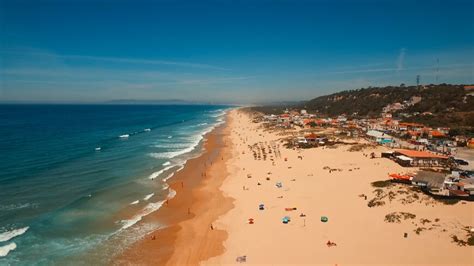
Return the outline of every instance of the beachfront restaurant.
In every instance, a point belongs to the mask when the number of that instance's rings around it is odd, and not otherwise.
[[[393,151],[393,157],[397,163],[405,167],[434,167],[443,166],[447,165],[448,157],[443,155],[440,155],[425,151],[419,151],[403,149],[398,149]]]

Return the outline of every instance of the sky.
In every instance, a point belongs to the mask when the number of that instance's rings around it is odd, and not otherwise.
[[[422,84],[450,83],[455,84],[474,84],[474,0],[429,1],[355,0],[292,0],[247,0],[181,1],[175,0],[135,1],[113,0],[34,0],[0,0],[0,102],[65,102],[92,103],[124,99],[145,100],[176,99],[205,102],[250,104],[267,102],[308,100],[315,97],[343,90],[387,85],[416,84],[417,74]]]

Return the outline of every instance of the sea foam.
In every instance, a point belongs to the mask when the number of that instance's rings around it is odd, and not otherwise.
[[[186,143],[186,148],[180,150],[157,153],[151,153],[150,156],[151,156],[158,159],[170,159],[188,153],[192,151],[198,146],[204,135],[210,132],[215,127],[211,126],[213,127],[209,127],[205,130],[191,139],[191,142]],[[172,144],[167,147],[171,147],[171,145],[174,145],[177,147],[184,145],[182,144]],[[162,145],[157,145],[157,147],[164,147],[163,143]]]
[[[184,164],[180,165],[180,168],[175,171],[167,176],[167,177],[163,179],[163,182],[165,182],[175,175],[175,174],[183,169],[184,169]]]
[[[11,243],[4,246],[1,246],[0,249],[0,257],[4,257],[8,255],[10,251],[15,250],[17,246],[16,245],[15,243]]]
[[[153,193],[146,195],[144,198],[145,201],[149,200],[150,198],[154,196],[154,193]]]
[[[28,203],[20,203],[18,204],[0,205],[0,211],[7,211],[20,209],[27,208],[37,208],[39,204],[35,203],[32,204]]]
[[[206,134],[210,132],[219,125],[223,123],[223,119],[218,119],[215,124],[207,128],[198,134],[186,148],[176,151],[157,153],[151,153],[150,156],[160,159],[170,159],[190,152],[194,150],[199,144]],[[162,206],[165,201],[158,201],[160,202],[150,203],[139,213],[130,219],[121,221],[122,225],[118,232],[119,232],[132,226],[142,220],[142,218],[157,210]],[[172,177],[178,172],[184,169],[184,163],[176,165],[173,165],[168,161],[162,165],[166,167],[150,175],[149,179],[154,179],[166,171],[177,166],[181,167],[172,173],[171,173],[165,178],[161,181],[165,182]],[[166,185],[163,190],[169,189],[169,193],[167,199],[170,199],[176,196],[176,191],[173,190]],[[226,114],[226,111],[218,110],[219,113],[212,117],[220,117]],[[151,193],[144,198],[145,201],[149,200],[155,193]],[[172,138],[172,136],[168,136],[168,139]],[[164,148],[161,145],[160,148]]]
[[[29,228],[28,226],[26,227],[25,227],[8,231],[1,233],[0,234],[0,242],[4,242],[9,240],[13,238],[21,235],[25,233]]]
[[[152,180],[156,178],[164,172],[174,167],[173,165],[168,165],[168,166],[156,172],[152,173],[149,177],[149,179],[153,179]]]
[[[140,213],[136,215],[132,218],[128,220],[121,220],[122,226],[119,230],[120,231],[128,228],[132,226],[141,220],[144,216],[148,215],[153,212],[157,210],[163,205],[164,201],[158,201],[160,202],[152,203],[148,204]]]

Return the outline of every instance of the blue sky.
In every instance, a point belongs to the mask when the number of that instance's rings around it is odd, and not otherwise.
[[[97,102],[118,99],[177,99],[220,102],[251,103],[307,99],[337,91],[372,86],[414,84],[419,74],[423,83],[474,83],[474,2],[469,0],[431,1],[352,0],[338,1],[321,0],[307,1],[264,0],[244,1],[169,1],[77,0],[50,1],[0,0],[0,101],[83,102]]]

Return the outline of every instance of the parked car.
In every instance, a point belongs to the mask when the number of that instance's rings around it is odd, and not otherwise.
[[[454,158],[455,162],[459,165],[465,165],[463,166],[469,165],[469,162],[463,159],[458,158]]]

